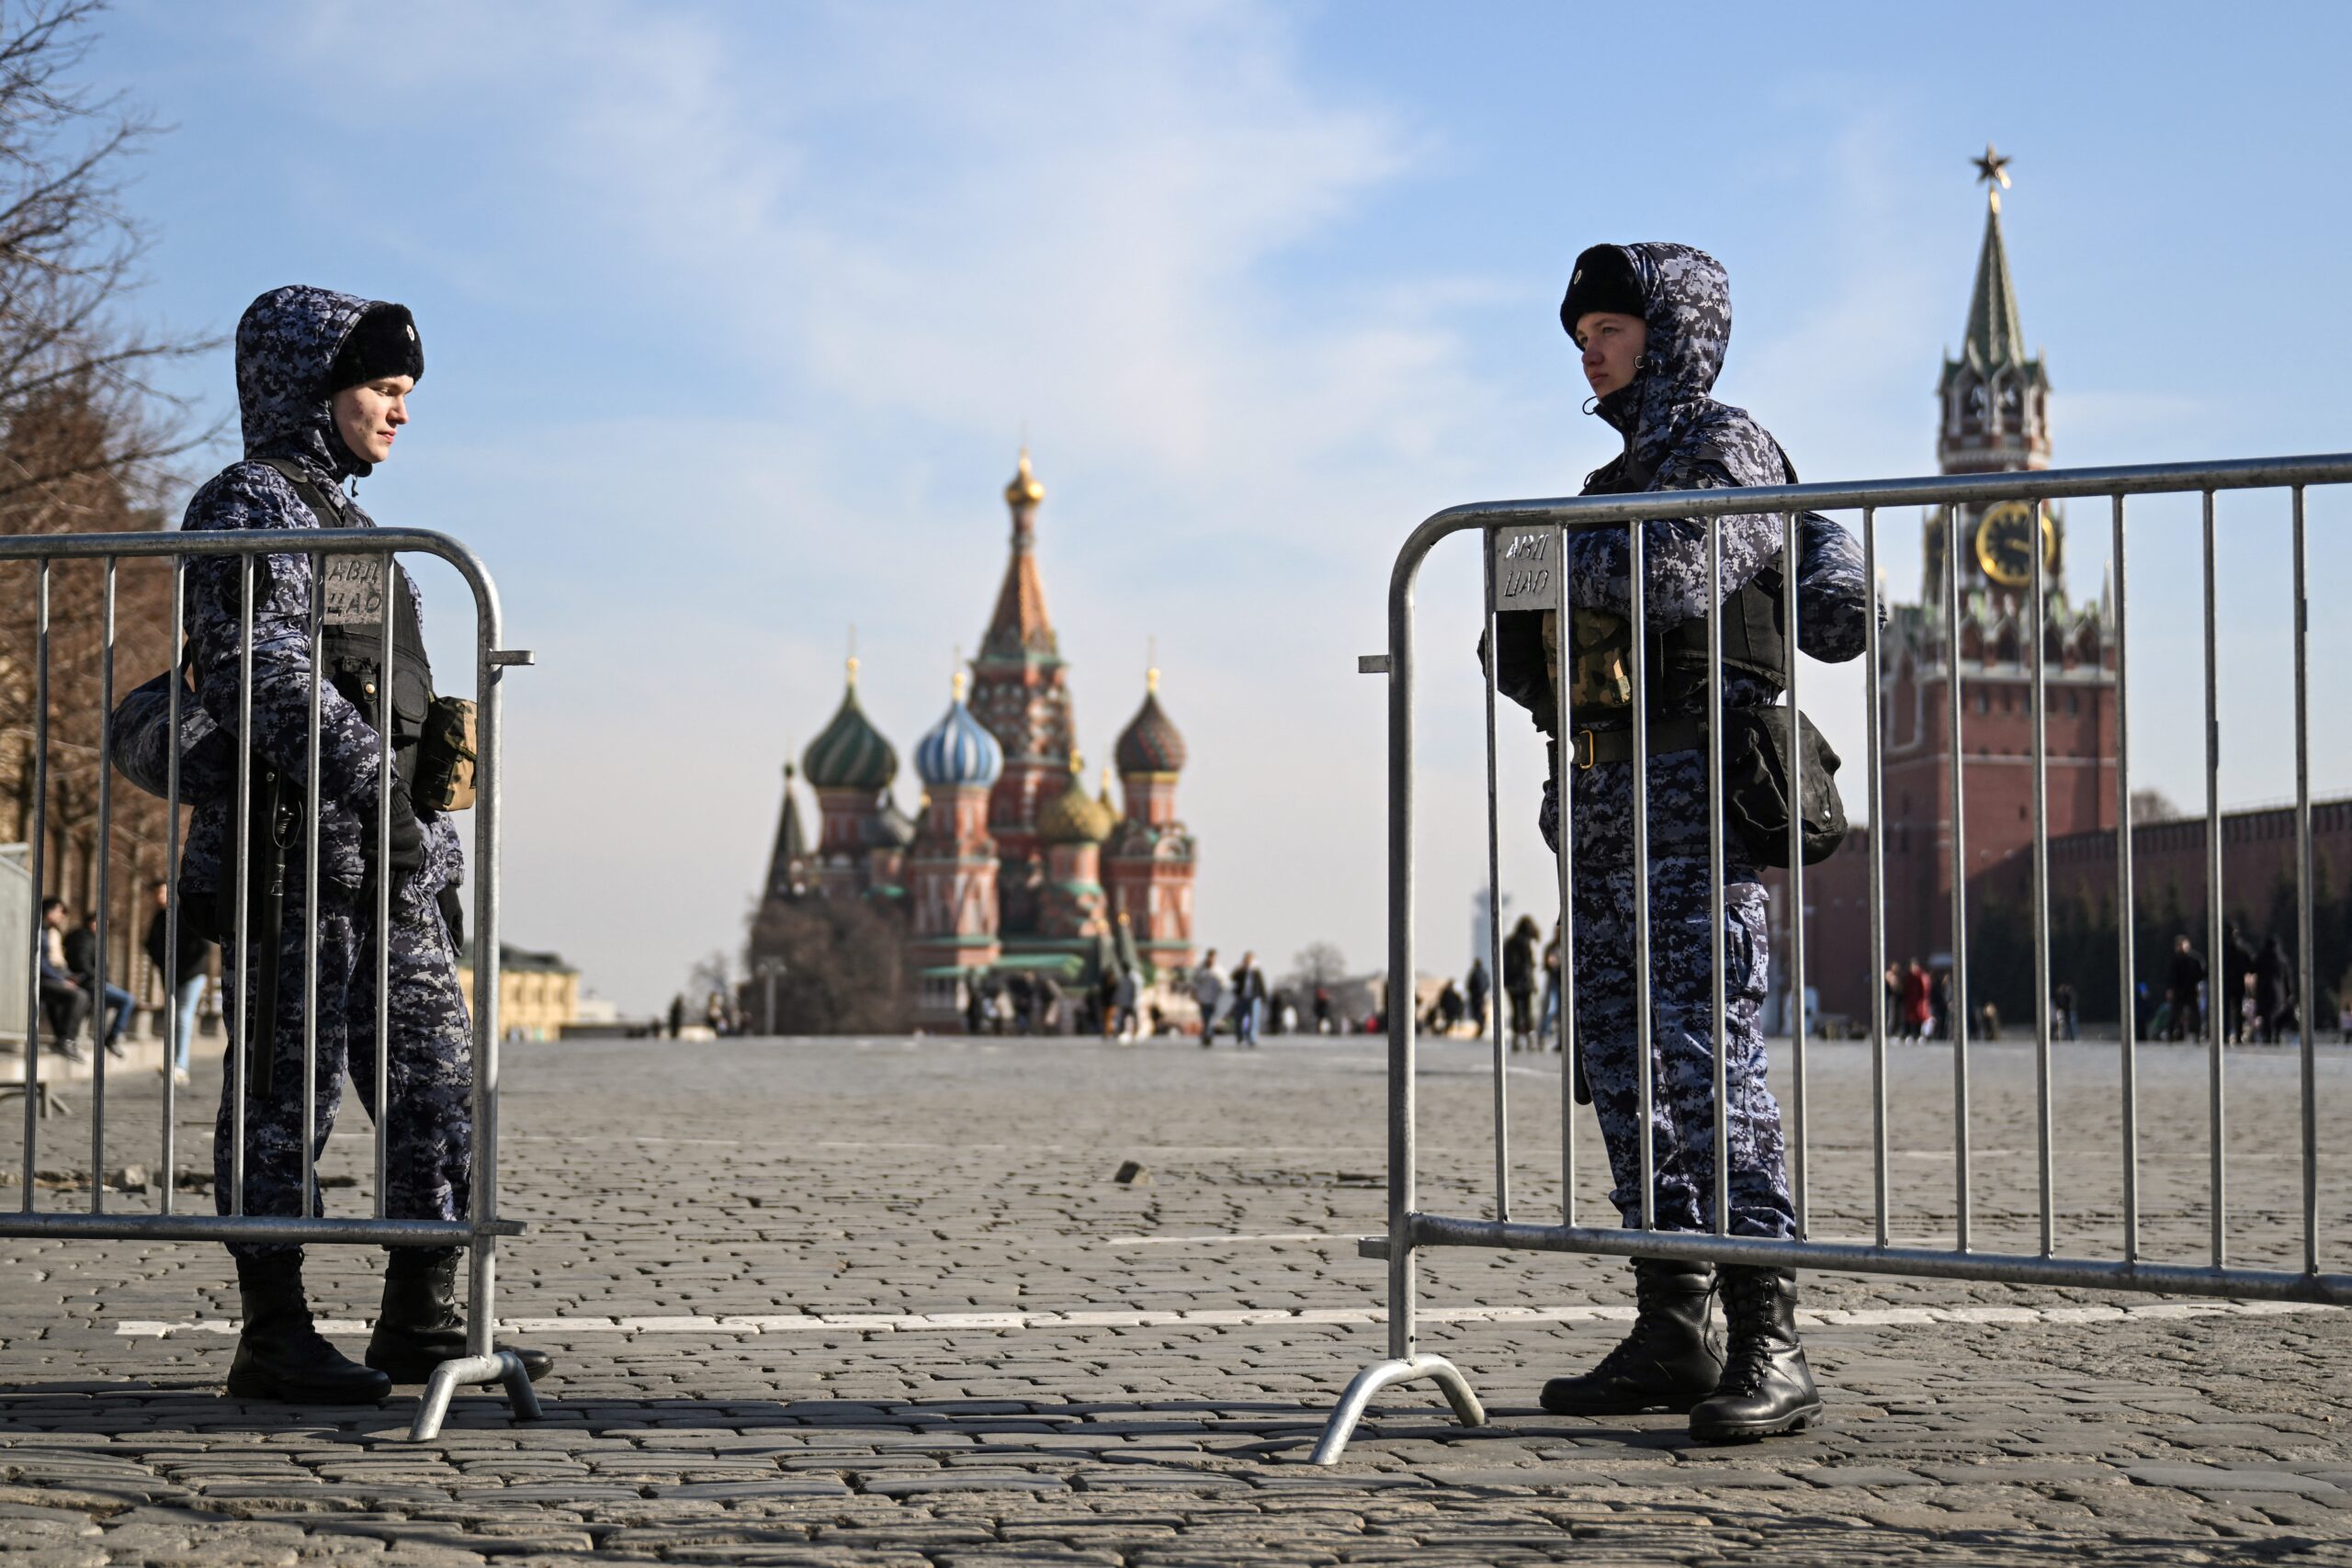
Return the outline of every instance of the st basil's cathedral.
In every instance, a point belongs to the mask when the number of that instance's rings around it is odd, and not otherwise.
[[[1183,739],[1159,699],[1159,671],[1148,671],[1143,702],[1114,746],[1118,797],[1108,767],[1091,794],[1076,737],[1066,661],[1048,615],[1036,549],[1036,516],[1046,493],[1024,450],[1004,494],[1012,517],[1011,556],[977,657],[953,678],[949,708],[914,747],[919,801],[911,818],[897,805],[898,753],[861,706],[854,657],[840,707],[801,756],[799,771],[819,801],[818,841],[808,845],[787,763],[784,801],[763,898],[770,902],[814,897],[880,900],[899,911],[912,1022],[935,1031],[958,1024],[968,987],[986,974],[1050,976],[1062,986],[1094,983],[1106,969],[1134,970],[1148,982],[1192,965],[1195,841],[1177,814],[1176,787],[1187,758]]]

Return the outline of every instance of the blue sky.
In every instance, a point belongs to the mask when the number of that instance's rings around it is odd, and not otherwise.
[[[1730,268],[1738,322],[1720,396],[1754,410],[1814,479],[1928,472],[1937,363],[1961,332],[1984,212],[1966,159],[1990,138],[2017,159],[2006,218],[2027,336],[2048,353],[2058,461],[2069,466],[2347,448],[2345,171],[2352,140],[2336,78],[2352,30],[2344,8],[2045,6],[938,6],[121,4],[90,69],[170,120],[130,198],[160,232],[142,314],[221,331],[263,288],[304,279],[410,303],[430,366],[399,457],[362,489],[379,518],[451,531],[486,556],[536,668],[512,678],[508,939],[561,952],[627,1008],[664,1003],[697,954],[735,945],[773,834],[781,766],[830,716],[854,621],[867,707],[905,755],[944,708],[954,650],[977,641],[1004,557],[1003,486],[1024,427],[1049,495],[1040,518],[1044,569],[1088,754],[1098,762],[1140,698],[1148,637],[1193,757],[1180,799],[1202,842],[1201,936],[1275,960],[1325,939],[1369,968],[1382,946],[1383,705],[1353,657],[1380,646],[1387,560],[1413,520],[1458,501],[1571,491],[1610,453],[1554,315],[1569,258],[1599,239],[1675,238],[1706,246]],[[1432,561],[1424,637],[1464,656],[1430,675],[1422,928],[1450,967],[1480,877],[1473,558]],[[2282,795],[2279,509],[2225,506],[2224,685],[2251,738],[2224,771],[2230,800]],[[2194,668],[2194,532],[2152,508],[2133,581],[2142,773],[2193,804],[2194,748],[2154,745]],[[1852,670],[1817,680],[1807,703],[1849,753],[1860,749]],[[1917,585],[1917,519],[1882,519],[1895,594]],[[2095,594],[2106,557],[2087,508],[2069,547],[2075,590]],[[1544,886],[1529,833],[1513,829],[1506,883]],[[228,412],[226,354],[185,383]],[[450,581],[433,588],[436,641],[463,634]],[[2326,737],[2321,784],[2346,785],[2352,750]],[[1523,781],[1540,765],[1512,725],[1506,773]],[[2323,529],[2318,581],[2352,565]]]

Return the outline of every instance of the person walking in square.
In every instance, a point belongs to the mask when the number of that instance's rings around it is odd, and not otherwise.
[[[1258,1045],[1269,990],[1262,971],[1256,965],[1254,952],[1246,952],[1231,976],[1232,1009],[1238,1045],[1253,1048]]]

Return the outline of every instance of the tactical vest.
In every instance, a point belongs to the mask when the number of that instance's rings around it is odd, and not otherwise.
[[[1719,612],[1724,671],[1755,675],[1777,684],[1786,677],[1781,564],[1777,556],[1725,600]],[[1613,612],[1576,606],[1570,613],[1570,650],[1567,664],[1571,700],[1578,710],[1630,709],[1632,698],[1632,642],[1630,619]],[[1688,705],[1688,698],[1704,693],[1708,671],[1708,617],[1701,616],[1648,637],[1644,667],[1653,684],[1652,713]],[[1547,666],[1555,672],[1561,668],[1557,612],[1545,612],[1544,632]]]
[[[381,557],[335,553],[318,558],[322,598],[320,662],[331,683],[381,733],[385,728],[382,671],[385,574]],[[405,570],[394,562],[392,575],[392,671],[390,710],[394,769],[413,795],[419,750],[435,688],[413,594]],[[297,464],[286,459],[263,459],[297,489],[322,528],[347,526],[343,497],[330,487],[319,487]]]
[[[1753,577],[1726,598],[1718,611],[1724,673],[1747,673],[1779,685],[1786,676],[1786,632],[1783,618],[1783,558],[1778,552]],[[1613,612],[1577,607],[1571,610],[1569,674],[1571,701],[1577,707],[1629,710],[1633,697],[1631,620]],[[1653,683],[1652,713],[1690,705],[1692,697],[1703,697],[1708,677],[1708,616],[1700,616],[1648,637],[1643,666]],[[1589,476],[1584,494],[1634,493],[1647,491],[1650,475],[1626,454]],[[1544,632],[1546,666],[1555,685],[1561,667],[1557,612],[1545,612]],[[1794,468],[1775,443],[1788,482],[1797,482]]]

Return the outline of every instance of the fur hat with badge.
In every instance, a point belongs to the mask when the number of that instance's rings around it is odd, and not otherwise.
[[[345,337],[331,367],[324,390],[329,394],[385,378],[404,376],[417,381],[424,372],[421,343],[411,311],[402,304],[379,302],[363,312]]]
[[[1648,296],[1628,251],[1620,245],[1604,243],[1589,247],[1577,256],[1559,312],[1563,328],[1573,339],[1577,322],[1584,315],[1598,311],[1619,313],[1646,319]]]

